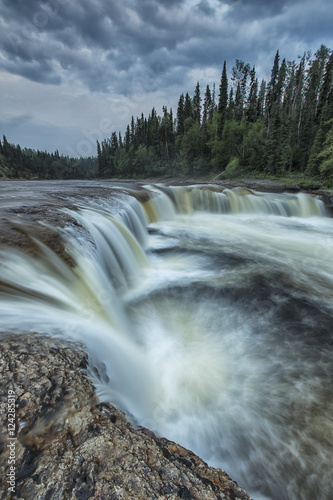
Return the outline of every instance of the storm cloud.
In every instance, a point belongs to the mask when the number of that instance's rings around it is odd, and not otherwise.
[[[175,106],[180,92],[193,92],[196,81],[204,85],[218,83],[224,59],[230,71],[236,58],[256,66],[258,77],[265,77],[269,75],[276,50],[280,50],[281,57],[291,60],[309,50],[316,51],[322,43],[331,48],[333,44],[332,28],[333,6],[325,0],[310,1],[276,0],[269,2],[265,0],[121,0],[0,0],[0,69],[2,76],[2,84],[10,88],[15,81],[15,92],[28,81],[36,84],[28,86],[32,93],[42,86],[57,98],[63,95],[58,104],[58,112],[50,105],[49,125],[61,127],[60,115],[63,103],[72,96],[74,102],[86,100],[86,109],[77,109],[83,128],[96,127],[101,118],[102,101],[108,102],[116,130],[124,127],[128,114],[146,113],[153,105],[160,106],[164,103]],[[28,102],[11,110],[2,96],[1,104],[3,128],[14,117],[33,113]],[[64,127],[71,126],[77,135],[79,116],[64,121]],[[37,106],[33,111],[35,121],[45,120],[45,112]],[[27,95],[27,100],[35,100],[34,95]],[[15,133],[9,140],[16,142]],[[54,90],[61,87],[61,92]]]

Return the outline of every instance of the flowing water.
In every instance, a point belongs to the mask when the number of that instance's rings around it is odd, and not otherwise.
[[[332,460],[333,454],[333,318],[332,301],[333,279],[333,220],[326,215],[323,203],[305,194],[273,194],[255,193],[246,189],[222,190],[216,186],[188,188],[157,185],[143,188],[118,188],[119,210],[111,209],[108,200],[95,198],[71,202],[77,208],[65,211],[79,223],[63,230],[63,237],[76,265],[70,267],[39,241],[41,253],[39,258],[4,249],[0,255],[0,311],[3,330],[44,332],[84,342],[90,359],[90,374],[100,398],[124,410],[131,421],[188,447],[212,465],[223,468],[256,499],[297,500],[331,499],[333,488]]]

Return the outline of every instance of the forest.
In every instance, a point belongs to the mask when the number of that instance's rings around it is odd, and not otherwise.
[[[5,136],[0,143],[0,177],[27,178],[123,178],[142,179],[147,177],[229,178],[238,176],[259,177],[293,177],[316,180],[330,187],[333,183],[333,51],[323,44],[315,54],[305,53],[295,61],[281,60],[278,50],[275,55],[269,80],[258,80],[255,68],[237,58],[229,75],[224,61],[219,85],[207,86],[202,90],[198,81],[192,96],[187,92],[180,95],[176,112],[163,106],[162,115],[158,115],[154,106],[149,116],[132,117],[123,135],[116,131],[101,142],[97,141],[97,157],[83,158],[71,158],[54,153],[37,151],[9,144]]]
[[[148,116],[133,117],[123,137],[115,132],[101,143],[97,142],[98,175],[105,177],[129,177],[136,178],[172,176],[202,177],[209,176],[233,177],[238,175],[257,176],[263,175],[279,177],[297,175],[314,179],[331,184],[333,180],[333,51],[322,45],[313,58],[308,52],[296,61],[280,60],[279,50],[275,56],[269,81],[258,80],[255,68],[240,60],[236,60],[229,79],[225,61],[218,88],[207,85],[203,93],[198,82],[192,97],[188,92],[180,95],[175,117],[172,110],[164,106],[162,116],[158,115],[154,107]]]
[[[30,148],[22,148],[18,145],[10,144],[4,135],[2,141],[0,139],[0,178],[12,178],[16,179],[20,178],[37,179],[70,179],[91,178],[96,176],[97,170],[97,161],[95,157],[81,158],[71,158],[68,156],[60,155],[58,151],[51,153],[44,151],[35,150]]]

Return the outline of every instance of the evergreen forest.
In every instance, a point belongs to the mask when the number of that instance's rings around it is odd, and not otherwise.
[[[255,177],[290,177],[317,180],[327,185],[333,185],[333,51],[323,44],[315,54],[305,53],[295,61],[281,60],[278,50],[275,55],[269,80],[258,80],[255,67],[237,59],[229,72],[224,61],[219,85],[206,86],[203,90],[198,82],[192,95],[187,92],[180,95],[176,112],[163,106],[162,115],[158,115],[154,106],[148,116],[132,117],[123,135],[116,131],[101,142],[97,141],[97,158],[72,158],[54,153],[37,151],[10,144],[4,136],[0,144],[0,177],[15,178],[64,179],[101,177],[143,179],[149,177],[161,178],[174,177],[207,178],[214,179],[240,176]]]
[[[176,113],[164,106],[160,117],[154,107],[148,116],[133,117],[123,137],[115,132],[101,143],[97,142],[98,176],[109,177],[130,177],[134,178],[176,176],[197,177],[212,176],[231,177],[239,175],[256,176],[264,175],[276,177],[298,175],[331,183],[333,179],[333,52],[325,46],[321,46],[313,57],[308,52],[296,61],[280,60],[279,50],[275,55],[269,81],[258,80],[255,68],[237,59],[229,75],[224,61],[219,88],[207,86],[202,90],[198,81],[192,97],[188,92],[180,95]]]
[[[30,148],[22,148],[18,145],[10,144],[5,135],[3,138],[0,142],[0,179],[5,178],[52,179],[63,179],[88,178],[96,176],[97,166],[96,158],[71,158],[68,156],[60,155],[58,151],[51,153],[44,151],[35,150]]]

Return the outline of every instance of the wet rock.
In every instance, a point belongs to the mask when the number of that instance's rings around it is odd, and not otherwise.
[[[76,223],[63,213],[56,221],[52,220],[52,224],[57,224],[57,228],[44,225],[48,222],[47,215],[47,210],[43,213],[38,213],[44,218],[39,221],[32,223],[32,218],[22,217],[18,220],[8,218],[4,219],[0,219],[0,248],[4,249],[8,248],[18,250],[32,256],[39,257],[43,254],[41,246],[36,242],[38,241],[50,248],[65,262],[71,267],[75,265],[74,261],[66,249],[65,244],[58,229],[66,224],[72,224]]]
[[[250,498],[223,470],[212,468],[194,454],[175,443],[155,436],[148,429],[134,429],[126,420],[124,414],[107,403],[99,403],[92,384],[86,374],[87,358],[84,347],[67,341],[34,334],[8,334],[2,333],[0,348],[0,370],[2,374],[0,388],[2,403],[0,417],[0,467],[3,472],[0,481],[0,499],[11,498],[6,478],[10,471],[10,449],[8,443],[15,442],[15,498],[58,499],[177,499],[246,499]],[[9,433],[7,405],[8,391],[15,392],[15,441],[9,441]]]

